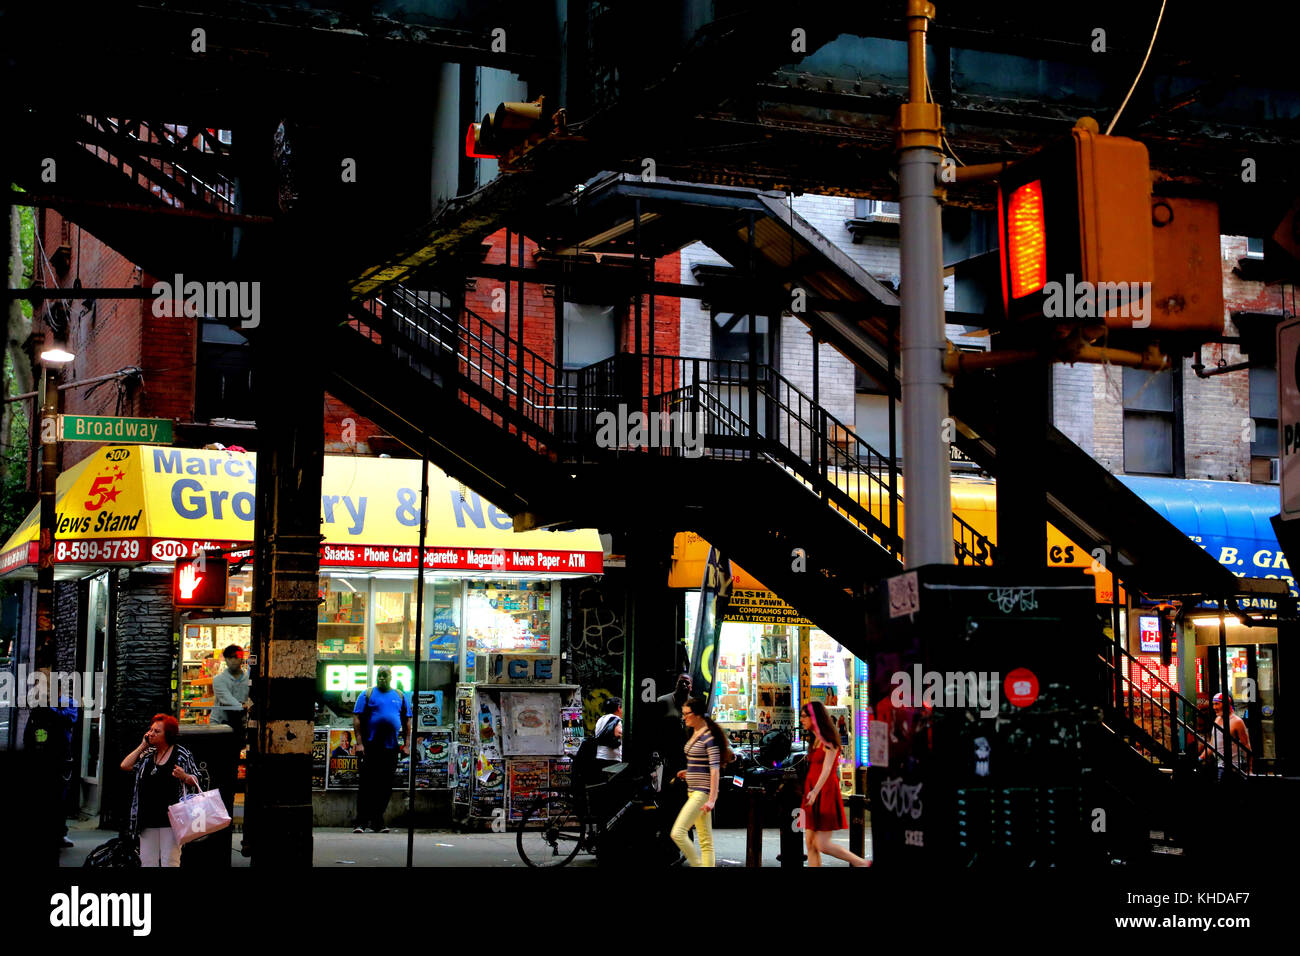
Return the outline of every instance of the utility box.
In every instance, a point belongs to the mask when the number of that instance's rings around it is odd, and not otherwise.
[[[871,710],[869,783],[873,853],[876,865],[896,868],[1053,865],[1080,862],[1095,856],[1084,792],[1083,743],[1101,719],[1097,706],[1099,626],[1092,578],[1079,570],[1046,570],[1024,574],[994,568],[926,566],[880,582],[869,619],[867,644]]]
[[[1218,204],[1212,201],[1157,196],[1152,202],[1154,269],[1151,328],[1162,333],[1188,337],[1189,346],[1223,334],[1224,318],[1223,285]]]
[[[207,789],[219,790],[228,812],[232,810],[236,785],[239,754],[237,738],[232,728],[223,724],[186,726],[178,741],[191,752],[201,771],[207,775]],[[183,847],[181,866],[209,869],[230,867],[232,862],[233,834],[233,825]]]

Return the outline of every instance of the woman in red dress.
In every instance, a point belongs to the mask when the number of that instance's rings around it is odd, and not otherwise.
[[[804,786],[804,824],[809,866],[820,867],[823,853],[857,866],[870,866],[867,861],[832,842],[832,831],[848,828],[840,791],[838,768],[841,740],[824,706],[820,701],[812,701],[802,706],[800,719],[806,740],[810,732],[816,739],[808,757],[809,766]]]

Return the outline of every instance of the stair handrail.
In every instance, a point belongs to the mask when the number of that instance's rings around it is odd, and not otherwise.
[[[1129,666],[1129,674],[1122,669],[1118,670],[1120,683],[1128,685],[1127,697],[1131,700],[1136,696],[1142,703],[1139,713],[1142,717],[1159,712],[1168,718],[1165,723],[1171,734],[1170,743],[1153,733],[1154,727],[1134,719],[1131,706],[1125,707],[1122,702],[1114,699],[1116,688],[1114,676],[1117,666],[1111,658],[1117,647],[1112,640],[1104,640],[1104,650],[1097,656],[1109,672],[1107,680],[1108,693],[1112,709],[1158,744],[1168,760],[1185,751],[1181,746],[1176,748],[1169,745],[1174,739],[1184,743],[1189,735],[1198,746],[1196,761],[1200,762],[1202,753],[1230,769],[1233,773],[1245,777],[1245,771],[1235,762],[1228,764],[1223,753],[1215,746],[1209,736],[1202,734],[1198,726],[1181,715],[1178,708],[1200,716],[1200,709],[1123,647],[1119,647],[1120,660]],[[1156,683],[1173,704],[1173,708],[1146,690],[1131,675],[1134,666]],[[1233,751],[1239,750],[1253,760],[1253,751],[1234,741]],[[1171,737],[1174,732],[1180,735],[1176,738]]]

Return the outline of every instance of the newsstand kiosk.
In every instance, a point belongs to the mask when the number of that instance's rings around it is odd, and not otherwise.
[[[871,817],[874,865],[902,869],[1081,864],[1098,857],[1101,841],[1091,839],[1082,744],[1097,726],[1098,648],[1104,637],[1095,614],[1093,579],[1080,571],[1064,570],[1018,573],[991,568],[924,566],[880,582],[870,605],[867,642],[872,714],[869,731]]]

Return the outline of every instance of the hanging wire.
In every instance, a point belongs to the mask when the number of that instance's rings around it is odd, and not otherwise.
[[[947,152],[956,163],[962,166],[966,165],[956,154],[947,139],[946,134],[941,125],[940,132],[941,142]],[[925,78],[927,102],[934,102],[930,81],[929,81],[928,72]]]
[[[1146,54],[1137,74],[1121,105],[1105,130],[1105,135],[1109,135],[1123,112],[1144,71],[1154,46],[1165,10],[1167,0],[1162,0],[1161,7]]]

